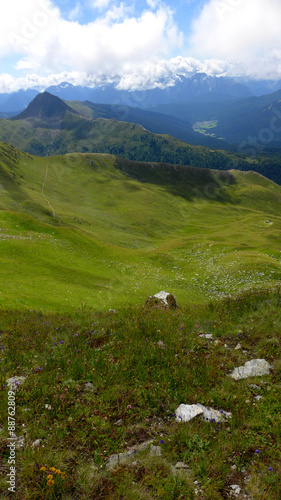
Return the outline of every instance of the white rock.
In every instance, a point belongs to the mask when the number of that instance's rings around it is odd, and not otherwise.
[[[215,410],[211,408],[208,408],[200,404],[196,405],[201,408],[203,412],[203,416],[206,420],[219,422],[224,421],[228,418],[231,418],[231,412],[227,412],[222,410]]]
[[[230,375],[233,379],[237,380],[250,377],[257,376],[267,375],[270,374],[270,370],[272,367],[266,360],[262,359],[255,359],[245,363],[245,365],[234,369],[232,373]]]
[[[208,408],[203,405],[198,403],[198,404],[189,405],[181,404],[177,409],[175,413],[176,417],[176,421],[181,422],[185,422],[189,421],[199,415],[200,415],[210,422],[213,421],[219,422],[227,420],[226,419],[231,417],[231,413],[221,410],[215,410],[211,408]]]
[[[40,439],[37,439],[37,440],[33,442],[32,447],[33,448],[39,448],[41,443]]]
[[[160,446],[157,446],[151,445],[150,450],[150,455],[153,456],[161,456],[162,454],[162,450]]]
[[[240,343],[236,345],[238,346],[235,347],[235,350],[240,350],[242,347]]]
[[[177,298],[172,294],[164,291],[160,291],[160,292],[152,296],[151,298],[157,298],[157,299],[162,301],[164,305],[170,307],[169,301],[167,299],[168,296],[172,296],[175,300]]]
[[[203,414],[203,410],[197,405],[195,404],[191,405],[181,404],[177,409],[175,413],[176,415],[176,421],[181,422],[187,422],[191,420],[197,416]]]
[[[109,309],[108,313],[109,312],[115,314],[117,314],[117,311],[114,309]]]
[[[24,383],[26,379],[26,377],[22,376],[16,376],[9,378],[7,381],[7,385],[8,385],[10,390],[15,392],[17,390],[18,386]]]
[[[260,395],[258,395],[253,398],[256,399],[258,401],[260,401],[264,398]]]
[[[189,469],[189,466],[187,465],[183,462],[177,462],[175,466],[176,469]]]
[[[241,490],[241,489],[239,485],[230,485],[230,489],[231,487],[233,491],[234,490],[235,495],[239,496],[238,495],[240,494]]]
[[[213,335],[211,334],[200,334],[199,337],[205,338],[211,340],[213,339]]]

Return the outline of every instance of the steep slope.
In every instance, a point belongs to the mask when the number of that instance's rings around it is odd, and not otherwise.
[[[60,157],[38,158],[19,151],[4,144],[0,144],[0,183],[1,187],[0,234],[1,283],[0,306],[38,308],[53,310],[71,310],[84,303],[100,308],[117,306],[128,302],[143,303],[148,293],[166,289],[173,291],[180,300],[202,301],[252,287],[275,285],[281,278],[280,249],[281,220],[280,216],[281,188],[258,174],[233,171],[226,172],[163,164],[132,162],[111,155],[91,154],[71,154]]]

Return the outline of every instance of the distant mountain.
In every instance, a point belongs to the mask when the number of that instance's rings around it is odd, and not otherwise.
[[[69,105],[46,92],[37,96],[24,112],[11,119],[0,119],[0,140],[19,148],[26,152],[43,156],[61,155],[68,153],[107,153],[131,160],[151,162],[159,162],[222,170],[227,170],[235,168],[241,170],[254,170],[281,184],[281,158],[259,158],[255,160],[225,151],[210,149],[200,146],[194,146],[166,134],[156,134],[147,130],[141,125],[103,117],[92,118],[94,113],[101,115],[110,111],[101,105],[99,111],[95,104],[91,108],[84,103],[75,103],[76,109],[72,109]],[[82,107],[88,115],[81,115]],[[171,120],[170,125],[178,122]],[[148,113],[146,120],[152,116]],[[166,123],[169,124],[168,116]]]
[[[218,138],[224,138],[228,143],[237,144],[247,141],[251,136],[257,145],[257,152],[276,147],[281,149],[281,90],[276,92],[258,97],[252,97],[241,100],[213,103],[178,103],[165,105],[161,105],[151,108],[155,111],[174,116],[182,120],[187,117],[192,124],[196,131],[201,127]]]
[[[108,104],[115,104],[131,106],[141,108],[148,108],[160,104],[167,104],[177,102],[191,102],[200,100],[206,102],[223,101],[231,99],[240,99],[254,95],[245,84],[239,82],[232,78],[220,77],[210,77],[203,73],[199,73],[189,78],[180,75],[175,77],[174,85],[166,87],[163,82],[163,88],[157,88],[153,89],[132,91],[128,90],[121,90],[117,88],[117,82],[100,86],[93,88],[82,86],[75,86],[67,82],[63,82],[58,85],[47,87],[46,91],[64,100],[76,100],[83,101],[88,100],[95,103]],[[30,103],[39,92],[35,90],[20,90],[19,92],[8,94],[0,94],[0,113],[20,112]]]
[[[1,114],[4,113],[18,113],[25,108],[35,98],[38,93],[39,92],[35,90],[30,89],[26,90],[20,90],[16,92],[8,94],[9,93],[0,94],[0,110]]]
[[[67,113],[76,114],[78,113],[70,107],[63,101],[57,97],[47,92],[41,93],[43,94],[38,94],[32,102],[28,106],[25,110],[18,115],[10,119],[14,121],[19,120],[37,119],[39,121],[36,126],[44,126],[48,128],[54,127],[55,125],[59,126],[61,120],[65,117]]]
[[[127,106],[103,104],[96,104],[89,101],[82,102],[78,101],[68,101],[69,106],[85,117],[94,119],[101,118],[112,119],[124,122],[139,124],[149,131],[158,134],[167,134],[171,136],[184,141],[190,144],[211,147],[215,149],[234,149],[224,141],[223,141],[194,132],[191,124],[187,121],[163,114],[149,111],[150,110]]]
[[[252,92],[244,85],[230,78],[220,77],[210,77],[203,73],[199,73],[189,78],[179,75],[174,85],[164,88],[158,88],[140,91],[119,90],[112,84],[91,89],[83,87],[75,87],[65,82],[55,87],[48,87],[47,91],[63,99],[70,100],[89,100],[94,103],[111,104],[120,104],[142,108],[146,108],[162,103],[185,102],[200,99],[206,101],[223,101],[231,99],[239,99],[251,96]]]

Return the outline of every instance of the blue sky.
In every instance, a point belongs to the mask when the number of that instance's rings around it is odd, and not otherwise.
[[[106,82],[113,82],[121,88],[150,88],[161,85],[172,84],[178,74],[188,76],[200,71],[211,75],[248,76],[252,78],[281,79],[281,0],[135,0],[135,2],[111,0],[11,0],[0,5],[0,92],[8,92],[22,88],[43,88],[66,80],[72,83],[94,86]]]

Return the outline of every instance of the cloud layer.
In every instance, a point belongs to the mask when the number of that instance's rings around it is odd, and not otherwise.
[[[207,0],[193,23],[191,33],[181,33],[177,25],[175,13],[164,0],[148,0],[141,10],[136,11],[133,5],[111,0],[90,0],[73,2],[66,19],[51,0],[10,0],[1,4],[0,29],[0,61],[4,67],[7,61],[13,61],[13,69],[7,68],[0,77],[0,92],[32,87],[42,89],[66,80],[73,84],[94,85],[114,81],[120,88],[133,89],[151,88],[172,83],[178,74],[188,76],[200,71],[211,75],[236,76],[245,75],[260,78],[281,79],[281,7],[280,0]],[[89,9],[87,23],[81,21],[84,7]],[[190,9],[191,2],[186,1],[186,10]],[[174,56],[182,52],[185,56]]]
[[[281,32],[280,28],[281,18],[281,5],[280,0],[209,0],[205,5],[200,15],[193,23],[193,32],[191,38],[191,45],[193,54],[198,57],[223,59],[231,62],[232,71],[236,73],[248,74],[263,78],[281,78]]]

